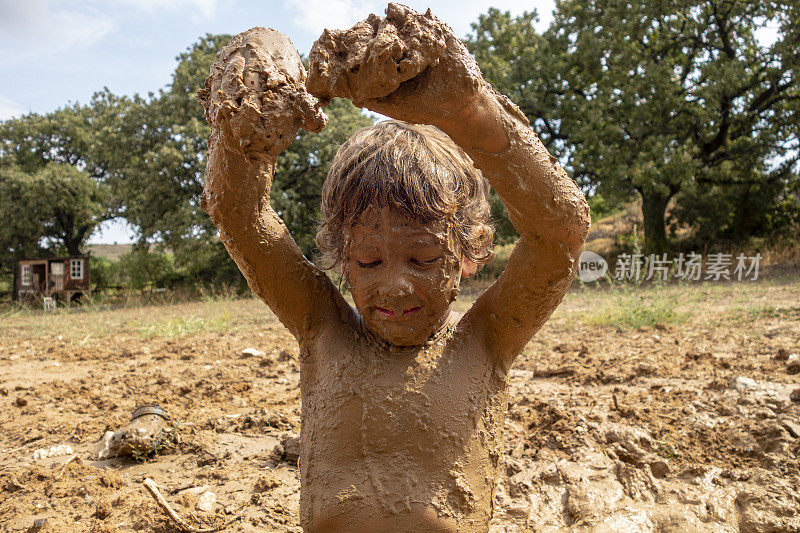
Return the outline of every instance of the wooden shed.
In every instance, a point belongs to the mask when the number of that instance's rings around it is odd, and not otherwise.
[[[18,261],[16,273],[17,277],[17,296],[19,301],[40,298],[48,296],[64,301],[68,304],[79,296],[90,293],[90,281],[89,260],[88,256],[77,256],[75,257],[63,257],[32,259]]]

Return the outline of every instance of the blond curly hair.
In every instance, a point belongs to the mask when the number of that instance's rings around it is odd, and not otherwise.
[[[490,262],[494,256],[492,249],[494,229],[490,222],[489,184],[466,153],[445,134],[433,126],[412,124],[390,120],[356,131],[338,150],[323,185],[321,210],[322,220],[315,240],[321,252],[324,267],[333,268],[342,262],[345,233],[369,206],[389,207],[414,220],[424,223],[445,219],[462,256],[478,265]]]

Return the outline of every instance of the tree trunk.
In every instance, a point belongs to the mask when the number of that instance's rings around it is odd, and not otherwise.
[[[668,202],[674,193],[661,194],[653,192],[644,193],[640,191],[642,198],[642,207],[644,223],[644,232],[645,236],[644,249],[645,254],[663,253],[668,251],[668,243],[666,235],[665,218],[665,213]]]
[[[68,255],[72,257],[81,255],[80,247],[88,230],[81,228],[78,229],[74,229],[63,236],[62,238],[64,245],[67,250]]]

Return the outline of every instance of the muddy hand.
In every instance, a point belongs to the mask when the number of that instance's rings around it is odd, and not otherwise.
[[[325,125],[326,119],[317,100],[305,90],[306,73],[297,52],[288,37],[275,30],[257,27],[238,34],[217,55],[203,89],[198,91],[198,101],[204,106],[206,119],[212,127],[213,134],[230,150],[244,155],[249,159],[261,160],[275,157],[294,140],[297,130],[301,127],[310,131],[318,131]]]
[[[440,126],[454,123],[473,103],[480,88],[486,86],[477,65],[464,46],[448,26],[430,13],[420,14],[402,5],[390,3],[386,10],[386,19],[373,15],[348,30],[325,30],[313,46],[310,55],[310,70],[307,84],[309,91],[324,102],[335,96],[351,98],[356,105],[403,120]]]

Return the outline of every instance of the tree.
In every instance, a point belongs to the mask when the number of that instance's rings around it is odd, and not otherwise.
[[[107,165],[94,157],[93,146],[102,145],[101,115],[96,107],[73,104],[43,115],[32,113],[18,118],[0,122],[0,169],[5,189],[14,193],[3,194],[3,220],[14,220],[4,228],[4,243],[13,242],[13,253],[5,259],[41,254],[46,249],[50,254],[65,251],[72,255],[81,254],[81,247],[99,223],[114,216],[110,208],[107,187]]]
[[[42,223],[41,230],[43,238],[51,243],[50,249],[63,247],[69,256],[76,256],[82,253],[81,248],[100,222],[106,218],[105,201],[106,191],[85,173],[70,165],[50,163],[36,174],[32,194],[36,196],[36,202],[42,206]]]
[[[0,253],[0,276],[7,277],[13,272],[15,261],[28,257],[37,257],[43,250],[41,243],[41,226],[44,218],[42,212],[46,206],[38,202],[36,197],[32,193],[35,177],[16,168],[0,168],[0,218]]]
[[[216,231],[198,204],[210,130],[205,122],[201,106],[194,100],[194,92],[207,74],[216,53],[231,38],[226,35],[206,35],[177,58],[179,62],[170,86],[145,98],[136,95],[132,98],[103,95],[102,102],[107,110],[108,123],[112,131],[118,132],[117,143],[110,137],[105,149],[111,169],[109,180],[118,212],[132,225],[138,229],[140,242],[158,242],[178,253],[186,240],[203,239]]]
[[[50,163],[64,164],[79,168],[93,179],[101,183],[107,178],[107,167],[104,160],[97,157],[97,147],[105,144],[114,133],[106,126],[107,118],[103,115],[104,110],[94,102],[100,94],[111,94],[107,91],[97,94],[90,105],[71,104],[45,114],[30,113],[21,117],[0,122],[0,167],[15,167],[22,171],[32,174],[40,170]]]
[[[635,192],[642,197],[646,250],[663,251],[667,245],[665,214],[668,201],[680,193],[690,202],[716,189],[725,189],[731,200],[722,206],[731,222],[742,202],[755,189],[778,206],[796,178],[797,146],[798,55],[800,31],[799,8],[793,3],[773,1],[751,3],[743,0],[668,1],[564,0],[557,2],[554,23],[541,37],[531,30],[531,14],[513,19],[495,10],[480,18],[468,43],[489,79],[521,106],[547,144],[567,162],[567,167],[586,190],[601,192],[604,197],[625,199]],[[758,43],[754,31],[768,23],[780,26],[777,41],[767,47]],[[739,209],[738,220],[746,219],[746,211]]]
[[[0,217],[3,223],[0,227],[0,249],[4,250],[0,263],[4,275],[9,274],[16,260],[42,255],[46,253],[55,254],[65,251],[70,255],[80,255],[82,245],[105,215],[103,195],[103,189],[84,172],[66,164],[50,163],[33,174],[9,167],[0,169]]]

